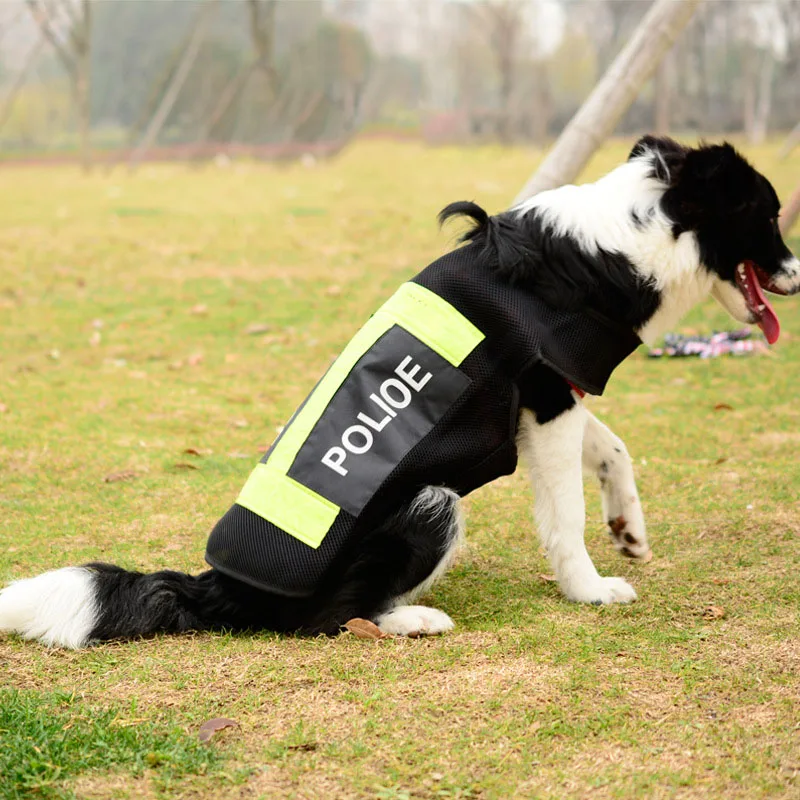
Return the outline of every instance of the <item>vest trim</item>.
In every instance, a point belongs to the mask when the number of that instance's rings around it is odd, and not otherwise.
[[[338,506],[285,474],[281,473],[269,463],[258,463],[242,489],[236,503],[269,521],[312,548],[317,549],[333,524],[340,510]]]

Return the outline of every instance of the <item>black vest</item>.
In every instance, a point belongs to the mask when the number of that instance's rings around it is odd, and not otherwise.
[[[340,550],[409,502],[425,485],[446,486],[463,495],[517,468],[518,386],[532,366],[544,363],[580,390],[601,395],[613,369],[641,343],[636,334],[592,312],[557,312],[523,289],[508,285],[480,263],[477,246],[467,245],[440,258],[403,286],[361,329],[306,399],[257,466],[234,505],[216,525],[209,539],[205,560],[221,572],[260,588],[292,596],[310,596]]]

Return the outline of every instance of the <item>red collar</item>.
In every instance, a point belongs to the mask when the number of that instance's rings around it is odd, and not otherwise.
[[[580,396],[578,397],[585,398],[586,392],[578,387],[570,381],[567,381],[572,390]]]

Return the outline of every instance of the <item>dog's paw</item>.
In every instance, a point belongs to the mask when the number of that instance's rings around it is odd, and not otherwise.
[[[381,615],[375,620],[377,625],[384,633],[403,636],[415,637],[440,634],[453,629],[454,624],[451,618],[445,613],[439,610],[423,606],[399,606]]]
[[[581,586],[572,586],[566,593],[569,599],[574,601],[600,605],[615,603],[627,603],[635,601],[637,597],[636,591],[628,582],[621,578],[615,577],[598,577],[598,578]]]

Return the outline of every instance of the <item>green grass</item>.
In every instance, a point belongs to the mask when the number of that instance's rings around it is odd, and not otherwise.
[[[80,703],[74,694],[21,692],[4,688],[0,693],[0,777],[0,798],[12,800],[29,796],[48,798],[76,797],[64,784],[72,777],[90,771],[106,773],[123,769],[135,778],[148,771],[156,786],[166,791],[186,774],[202,775],[213,771],[220,761],[218,753],[190,736],[174,721],[141,719],[137,716],[135,699],[125,708],[98,709]]]
[[[648,565],[632,564],[613,553],[602,524],[596,487],[587,485],[588,547],[601,573],[629,578],[641,599],[630,607],[589,608],[567,603],[550,581],[530,520],[531,496],[522,470],[468,497],[469,549],[427,600],[454,616],[457,631],[435,640],[381,641],[213,634],[111,644],[76,653],[49,650],[8,636],[0,641],[0,683],[15,747],[0,728],[1,791],[22,794],[25,780],[49,781],[26,796],[207,798],[262,797],[341,798],[798,797],[800,760],[797,702],[800,679],[798,549],[800,301],[776,300],[784,334],[769,358],[651,361],[638,352],[615,373],[605,397],[588,400],[591,408],[625,440],[634,456],[655,559]],[[261,452],[354,331],[395,287],[452,245],[453,231],[437,232],[434,214],[451,199],[475,199],[493,212],[508,204],[540,156],[517,148],[427,149],[413,142],[356,144],[335,161],[310,167],[237,164],[227,167],[146,166],[137,174],[99,172],[87,178],[70,168],[9,168],[0,174],[0,451],[0,582],[98,558],[141,569],[201,570],[207,532],[232,501]],[[747,152],[785,197],[800,180],[800,159],[779,163],[770,145]],[[733,323],[711,302],[692,313],[681,329],[706,331]],[[219,715],[240,722],[202,748],[195,741],[200,724]],[[609,143],[586,172],[596,176],[624,158],[626,143]],[[702,616],[709,604],[725,609],[721,620]],[[129,480],[107,483],[105,476],[133,472]]]

